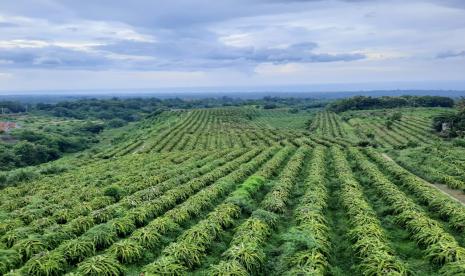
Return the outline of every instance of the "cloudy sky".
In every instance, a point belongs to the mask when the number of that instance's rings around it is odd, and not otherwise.
[[[165,0],[1,0],[0,5],[0,91],[25,90],[41,90],[130,89],[184,87],[188,90],[194,87],[250,88],[267,87],[343,90],[358,89],[465,89],[465,1],[459,0],[344,0]]]

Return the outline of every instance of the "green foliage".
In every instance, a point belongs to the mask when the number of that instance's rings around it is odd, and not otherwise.
[[[47,246],[44,242],[40,237],[29,237],[29,238],[18,241],[12,248],[18,252],[23,260],[26,260],[30,258],[35,254],[39,253],[46,250]]]
[[[146,248],[150,249],[157,245],[160,240],[160,234],[158,234],[158,232],[153,229],[149,227],[145,227],[137,230],[131,235],[132,240],[133,239],[139,244]]]
[[[92,217],[86,216],[80,216],[70,221],[66,226],[66,228],[70,230],[68,231],[75,234],[80,234],[85,232],[94,226],[94,221]]]
[[[8,250],[0,249],[0,274],[3,274],[2,275],[6,273],[11,269],[18,265],[21,261],[21,256],[17,251],[13,250]]]
[[[115,243],[110,247],[108,252],[113,255],[120,261],[123,263],[132,263],[138,260],[142,257],[143,251],[143,247],[136,242],[135,241],[127,240],[123,240]]]
[[[0,101],[0,108],[3,108],[3,112],[8,113],[16,113],[25,112],[26,110],[26,106],[23,104],[17,101]]]
[[[172,256],[177,263],[185,263],[189,267],[193,266],[200,263],[200,260],[203,255],[202,248],[197,245],[193,243],[186,242],[182,242],[174,243],[167,247],[164,251],[167,255]]]
[[[263,265],[265,261],[266,257],[264,253],[256,244],[252,243],[241,243],[234,245],[227,250],[224,254],[224,256],[232,260],[239,262],[247,271],[256,273],[260,272]]]
[[[127,122],[121,119],[116,118],[111,120],[107,123],[110,128],[118,128],[124,126],[126,123]]]
[[[108,222],[112,229],[114,229],[119,236],[124,236],[132,232],[133,232],[136,227],[134,223],[134,221],[129,218],[125,217],[121,217],[123,218],[117,218],[112,220]]]
[[[149,276],[167,275],[168,276],[177,276],[186,275],[187,273],[187,268],[184,266],[178,263],[175,258],[171,257],[167,257],[163,256],[155,263],[153,263],[145,267],[144,271],[144,275]]]
[[[61,275],[65,272],[66,268],[66,261],[64,257],[60,253],[42,252],[36,255],[29,260],[25,266],[21,269],[26,275],[37,276],[48,276]]]
[[[434,96],[408,96],[392,97],[388,96],[380,97],[355,96],[355,97],[338,100],[332,103],[327,107],[334,112],[341,112],[349,110],[377,109],[386,108],[413,107],[454,107],[454,100],[448,97]]]
[[[245,268],[237,261],[232,260],[234,261],[222,261],[216,265],[212,266],[209,270],[209,275],[216,276],[248,276],[249,274]]]
[[[107,224],[102,224],[96,226],[92,228],[87,232],[83,238],[85,240],[91,241],[95,246],[97,248],[102,248],[107,247],[115,242],[117,238],[118,234],[115,228],[111,227],[111,225]]]
[[[22,239],[25,239],[32,231],[32,229],[27,227],[18,227],[20,228],[11,229],[13,230],[9,231],[2,236],[1,241],[7,245],[7,247],[11,247],[12,246],[18,241]]]
[[[292,127],[285,130],[269,122],[281,116],[285,117],[280,123],[302,116],[313,116],[299,109],[298,114],[289,113],[283,102],[267,99],[281,108],[269,110],[251,108],[209,109],[189,111],[170,111],[169,122],[159,124],[156,118],[111,131],[124,131],[136,125],[142,128],[119,140],[104,133],[102,137],[115,143],[82,159],[71,156],[46,166],[31,168],[37,174],[26,183],[4,188],[0,194],[0,274],[48,275],[122,275],[127,264],[129,275],[141,270],[146,275],[310,275],[344,274],[379,275],[406,275],[424,265],[424,271],[461,275],[465,258],[461,235],[465,229],[465,209],[436,190],[422,179],[392,162],[377,149],[368,148],[384,134],[406,136],[406,132],[401,132],[402,125],[427,124],[427,119],[417,118],[403,108],[400,121],[392,120],[392,131],[386,131],[382,119],[377,119],[372,141],[364,135],[362,140],[352,140],[352,127],[358,113],[344,121],[334,112],[319,112],[313,123],[326,123],[325,130],[318,134]],[[445,150],[451,143],[427,146],[425,142],[418,142],[419,148],[407,148],[401,152],[391,149],[384,151],[394,158],[410,153],[424,150],[417,167],[426,165],[444,174],[435,177],[460,190],[465,165],[459,149]],[[24,132],[23,137],[32,140],[40,137]],[[404,137],[406,141],[398,144],[413,146],[413,142]],[[374,111],[362,111],[368,118]],[[393,110],[378,114],[391,116]]]
[[[433,127],[441,136],[450,138],[451,137],[465,137],[465,109],[463,108],[464,98],[458,103],[458,111],[455,113],[445,113],[437,115],[433,119]]]
[[[79,264],[77,269],[78,273],[83,275],[98,276],[114,276],[123,275],[124,271],[122,266],[120,265],[118,261],[110,256],[102,255],[98,255],[93,257],[92,257]]]
[[[83,260],[88,256],[95,254],[96,248],[94,242],[90,240],[84,239],[74,239],[76,240],[71,240],[64,243],[59,247],[58,246],[58,251],[62,253],[68,262],[72,263],[79,262]]]
[[[104,191],[104,195],[112,197],[117,201],[119,201],[123,193],[122,189],[119,186],[113,185],[109,187],[107,187]]]
[[[464,275],[465,273],[465,262],[463,261],[458,261],[450,263],[449,263],[441,268],[440,273],[440,275],[447,276]]]

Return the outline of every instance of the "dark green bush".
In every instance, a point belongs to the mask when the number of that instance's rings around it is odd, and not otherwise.
[[[104,195],[112,197],[117,201],[119,201],[123,193],[122,189],[120,187],[116,185],[111,185],[113,186],[107,187],[104,191]]]

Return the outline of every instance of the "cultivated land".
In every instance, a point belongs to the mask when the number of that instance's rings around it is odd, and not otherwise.
[[[439,137],[431,129],[431,117],[451,110],[443,108],[408,108],[381,110],[348,111],[337,114],[326,110],[292,112],[286,108],[265,110],[252,107],[217,108],[168,111],[113,131],[99,145],[83,154],[53,161],[58,164],[73,163],[67,171],[41,175],[35,179],[2,189],[0,195],[0,274],[11,275],[329,275],[465,275],[465,207],[463,203],[465,184],[465,149]],[[400,113],[395,119],[387,125],[386,118]]]

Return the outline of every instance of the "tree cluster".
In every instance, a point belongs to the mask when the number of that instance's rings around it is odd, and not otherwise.
[[[350,110],[384,109],[387,109],[403,107],[454,107],[454,100],[448,97],[434,96],[405,96],[393,97],[389,96],[379,97],[355,96],[350,98],[338,100],[328,105],[328,107],[331,111],[338,112],[342,112]]]

